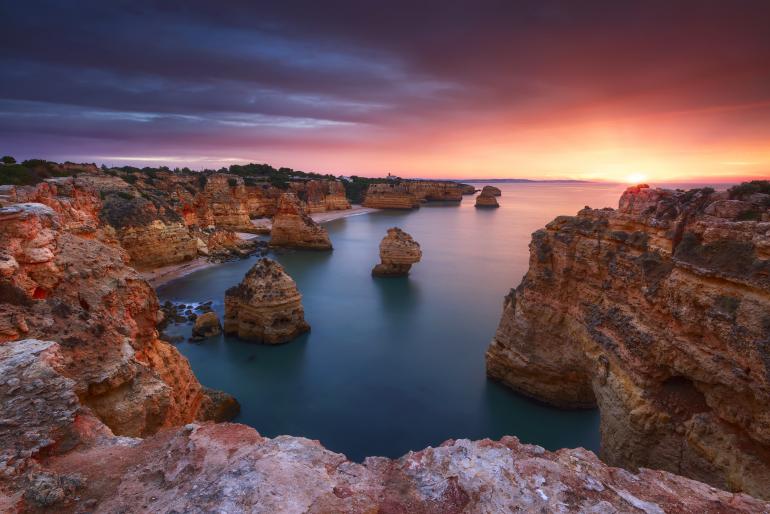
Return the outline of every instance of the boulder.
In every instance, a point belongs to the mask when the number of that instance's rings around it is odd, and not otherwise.
[[[216,313],[212,311],[209,311],[197,316],[192,331],[192,340],[200,340],[221,334],[222,328],[220,321]]]

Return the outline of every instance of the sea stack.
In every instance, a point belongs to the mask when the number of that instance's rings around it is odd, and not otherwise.
[[[225,296],[225,307],[224,330],[225,334],[234,335],[242,339],[269,344],[285,343],[310,329],[309,325],[304,318],[304,310],[301,303],[301,296],[294,281],[284,270],[281,265],[270,259],[262,258],[249,270],[240,284],[227,290]]]
[[[327,231],[306,214],[295,194],[291,193],[284,193],[280,198],[272,226],[270,246],[320,250],[331,250],[332,246]]]
[[[482,190],[480,194],[476,198],[475,207],[490,208],[495,208],[500,207],[496,199],[496,196],[500,196],[500,190],[491,186],[485,186]]]
[[[381,263],[376,265],[371,272],[375,276],[385,276],[389,277],[400,276],[407,276],[412,265],[420,261],[422,254],[419,243],[414,240],[412,236],[397,227],[388,229],[387,234],[382,240],[380,244],[380,255]]]

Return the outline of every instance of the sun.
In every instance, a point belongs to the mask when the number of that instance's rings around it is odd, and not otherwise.
[[[633,174],[629,174],[626,178],[626,182],[627,182],[634,185],[643,183],[647,181],[647,175],[640,173],[631,173]]]

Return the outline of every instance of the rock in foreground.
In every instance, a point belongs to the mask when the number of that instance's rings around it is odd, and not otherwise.
[[[591,452],[580,449],[549,452],[507,436],[499,441],[450,440],[438,447],[410,453],[396,460],[371,456],[361,464],[348,461],[345,456],[327,450],[317,441],[287,436],[264,438],[251,428],[237,424],[194,423],[163,431],[144,439],[116,437],[80,403],[72,381],[61,374],[61,346],[49,341],[25,340],[0,345],[0,401],[4,422],[15,429],[0,431],[0,457],[4,467],[0,479],[0,512],[225,512],[340,513],[403,512],[433,513],[518,512],[629,512],[766,513],[770,505],[745,495],[731,494],[667,472],[644,470],[636,474],[602,464]]]
[[[208,311],[196,317],[192,332],[192,338],[195,340],[200,340],[213,337],[222,333],[222,327],[220,321],[216,313],[212,311]]]
[[[408,275],[412,265],[420,261],[422,254],[419,244],[407,233],[397,227],[389,228],[387,234],[382,240],[380,244],[380,255],[381,263],[376,265],[372,270],[372,274],[376,276],[403,276]]]
[[[278,247],[286,247],[303,249],[330,250],[332,246],[326,229],[314,221],[305,212],[296,196],[292,193],[285,193],[281,196],[272,225],[270,245]]]
[[[262,258],[250,269],[240,284],[227,290],[225,298],[225,309],[224,330],[226,334],[236,336],[242,339],[271,344],[285,343],[310,329],[304,318],[304,312],[301,302],[301,296],[294,281],[284,270],[281,265],[270,259]]]
[[[601,414],[602,457],[612,465],[666,469],[722,487],[770,499],[770,222],[770,197],[748,184],[720,194],[708,189],[679,191],[633,187],[624,192],[617,210],[584,208],[575,216],[560,216],[533,235],[530,247],[530,267],[521,285],[506,298],[499,328],[487,354],[487,374],[523,393],[554,404],[571,407],[599,406]]]

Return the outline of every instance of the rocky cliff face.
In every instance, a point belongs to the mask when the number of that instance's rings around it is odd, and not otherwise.
[[[344,187],[340,182],[332,181],[311,180],[306,182],[294,182],[290,183],[290,190],[296,194],[299,199],[303,202],[303,206],[307,213],[312,213],[325,212],[335,210],[343,210],[350,209],[351,206],[346,196]]]
[[[496,197],[495,191],[492,190],[497,188],[487,189],[491,186],[485,186],[480,193],[476,198],[475,203],[475,207],[489,207],[494,208],[499,207]]]
[[[292,193],[285,193],[281,197],[272,225],[270,246],[320,250],[331,250],[332,246],[326,229],[314,221],[305,213],[297,197]]]
[[[420,261],[422,254],[419,244],[407,233],[397,227],[388,229],[387,234],[382,240],[380,244],[380,255],[381,263],[377,264],[372,270],[372,274],[376,276],[404,276],[408,274],[412,265]]]
[[[158,317],[158,303],[154,292],[125,262],[125,255],[119,247],[106,244],[95,238],[95,232],[71,232],[63,229],[62,216],[47,205],[31,203],[14,205],[0,210],[0,344],[27,337],[57,340],[61,348],[61,371],[70,380],[80,401],[87,406],[116,434],[135,436],[147,435],[162,427],[172,426],[200,418],[212,401],[193,375],[186,360],[170,345],[159,339],[155,328]]]
[[[247,426],[233,424],[189,424],[184,427],[165,430],[144,440],[115,436],[79,402],[73,382],[61,372],[62,346],[52,342],[27,339],[0,346],[0,399],[4,422],[16,429],[0,431],[0,509],[4,512],[251,512],[322,513],[418,512],[423,513],[498,512],[640,512],[758,513],[770,510],[770,505],[745,495],[735,495],[665,472],[644,470],[637,475],[602,464],[592,453],[581,449],[548,452],[537,446],[523,445],[510,436],[498,441],[455,440],[392,460],[371,456],[362,464],[350,462],[342,455],[328,451],[316,441],[286,436],[268,439]]]
[[[670,191],[637,186],[624,192],[617,210],[585,208],[575,216],[560,216],[532,236],[530,268],[520,286],[505,299],[502,320],[487,354],[487,373],[523,393],[554,404],[569,407],[598,406],[601,412],[602,456],[608,463],[632,468],[653,467],[677,472],[725,488],[770,498],[770,270],[770,197],[745,186],[723,194],[708,190]]]
[[[369,185],[362,205],[365,207],[387,209],[411,209],[419,207],[420,201],[403,183],[399,184],[378,183]]]
[[[249,270],[240,284],[227,290],[225,297],[225,307],[224,330],[226,334],[234,335],[242,339],[271,344],[284,343],[309,330],[310,326],[306,323],[300,294],[293,279],[283,270],[282,266],[273,260],[262,258]]]
[[[403,183],[408,191],[416,197],[420,201],[454,201],[458,202],[462,200],[463,190],[463,186],[459,183],[447,181],[408,181]]]

